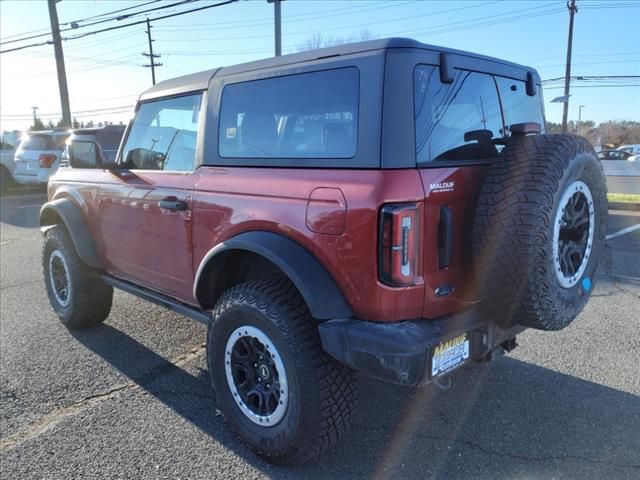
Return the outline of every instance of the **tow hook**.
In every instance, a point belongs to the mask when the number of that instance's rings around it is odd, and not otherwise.
[[[444,375],[446,376],[439,377],[435,377],[433,380],[434,384],[440,389],[444,391],[450,389],[452,385],[452,381],[450,376],[448,375]]]
[[[488,362],[495,360],[496,358],[514,350],[518,345],[516,340],[516,336],[506,341],[501,344],[488,353],[482,360]]]
[[[506,352],[510,352],[518,346],[518,344],[515,337],[512,338],[502,343],[501,346]]]

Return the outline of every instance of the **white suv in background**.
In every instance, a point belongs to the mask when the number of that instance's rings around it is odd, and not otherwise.
[[[46,184],[50,176],[56,172],[60,163],[60,157],[65,147],[65,143],[70,134],[67,130],[55,131],[46,131],[30,132],[24,136],[15,154],[15,168],[13,177],[15,182],[21,184]]]

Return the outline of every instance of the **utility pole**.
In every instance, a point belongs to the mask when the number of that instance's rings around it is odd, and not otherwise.
[[[570,16],[567,52],[565,77],[564,94],[565,98],[563,111],[562,128],[562,133],[566,135],[567,131],[568,111],[570,91],[571,62],[573,37],[574,17],[578,10],[576,4],[576,0],[571,0],[566,4],[569,10]]]
[[[63,52],[60,35],[59,24],[56,7],[56,3],[61,0],[48,0],[48,6],[52,33],[58,80],[62,114],[62,123],[64,127],[71,127],[71,118],[69,102],[69,98],[66,75]]]
[[[275,49],[275,56],[281,56],[281,2],[285,0],[267,0],[268,3],[274,3],[274,27]]]
[[[36,111],[37,111],[39,107],[35,106],[34,106],[32,107],[31,107],[33,111],[33,116],[34,126],[36,123],[37,118]]]
[[[579,137],[581,134],[581,112],[584,107],[585,109],[585,105],[579,105],[579,113],[578,118],[577,133]]]
[[[156,63],[154,59],[162,57],[159,55],[153,53],[152,43],[153,41],[151,35],[151,26],[149,18],[146,19],[147,28],[146,32],[148,36],[149,53],[142,53],[142,55],[150,58],[150,64],[142,66],[146,67],[150,67],[152,74],[152,84],[154,85],[156,84],[155,73],[155,67],[162,66],[162,63]]]

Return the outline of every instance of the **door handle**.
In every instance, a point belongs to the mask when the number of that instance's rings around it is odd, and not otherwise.
[[[174,196],[170,196],[165,198],[164,198],[159,201],[159,207],[162,209],[175,210],[179,211],[183,211],[187,210],[187,204],[185,201],[179,200]]]

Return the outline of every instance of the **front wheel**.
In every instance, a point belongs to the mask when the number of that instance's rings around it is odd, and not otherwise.
[[[303,463],[334,443],[349,423],[355,398],[355,386],[351,370],[337,362],[323,351],[317,331],[317,321],[312,318],[303,300],[295,288],[285,277],[276,277],[263,280],[243,283],[226,292],[215,308],[213,320],[209,327],[207,349],[209,370],[217,399],[217,406],[234,429],[251,448],[274,463]]]
[[[57,225],[46,231],[42,258],[45,286],[52,307],[64,325],[70,329],[86,328],[101,323],[107,318],[112,304],[113,290],[111,286],[105,284],[100,277],[98,272],[84,264],[77,254],[72,241],[64,227]]]

